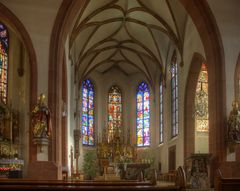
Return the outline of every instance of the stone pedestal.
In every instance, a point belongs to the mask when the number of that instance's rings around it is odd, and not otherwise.
[[[35,145],[36,143],[37,147],[37,161],[46,161],[50,160],[48,158],[48,151],[49,139],[47,138],[34,138],[33,140]]]

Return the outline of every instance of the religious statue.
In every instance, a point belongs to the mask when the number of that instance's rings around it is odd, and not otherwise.
[[[229,118],[227,122],[228,128],[228,141],[237,143],[239,142],[240,144],[240,113],[238,103],[237,101],[233,101],[232,106],[233,108],[231,112],[230,113]]]
[[[40,95],[38,98],[38,103],[35,105],[33,110],[32,111],[32,118],[33,136],[35,138],[47,138],[50,136],[51,132],[51,121],[49,108],[47,106],[44,101],[45,101],[45,96],[44,94],[40,94]]]

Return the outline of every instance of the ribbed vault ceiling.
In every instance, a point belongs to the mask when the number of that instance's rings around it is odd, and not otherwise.
[[[86,77],[91,71],[96,70],[104,74],[112,68],[117,68],[126,75],[130,75],[139,72],[143,73],[152,85],[155,75],[160,72],[164,74],[169,51],[171,47],[175,47],[182,57],[183,51],[183,41],[187,16],[186,12],[178,0],[88,0],[80,11],[70,36],[70,53],[76,65],[77,74],[82,78]]]

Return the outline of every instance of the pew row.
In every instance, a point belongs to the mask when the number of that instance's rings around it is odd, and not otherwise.
[[[20,191],[27,190],[31,191],[40,190],[48,190],[52,191],[63,190],[87,191],[96,190],[112,190],[116,191],[121,190],[121,191],[126,190],[151,190],[156,191],[154,190],[165,191],[177,191],[180,189],[176,186],[173,186],[159,187],[151,182],[149,181],[140,182],[138,181],[83,181],[72,181],[50,180],[31,180],[21,179],[23,180],[15,179],[9,179],[5,180],[0,180],[0,190],[16,190]]]
[[[224,177],[220,169],[218,169],[216,173],[215,184],[215,191],[235,191],[240,190],[240,177]]]
[[[42,180],[20,179],[0,179],[0,190],[14,190],[23,191],[27,190],[29,191],[42,190],[57,191],[62,190],[66,191],[67,190],[71,191],[72,190],[77,191],[106,190],[122,191],[127,190],[136,190],[171,191],[183,191],[186,187],[186,176],[184,171],[182,167],[179,167],[176,174],[176,179],[175,185],[167,185],[161,186],[156,183],[156,171],[153,175],[153,179],[149,181],[125,181],[127,180],[121,181],[79,181],[57,180]]]

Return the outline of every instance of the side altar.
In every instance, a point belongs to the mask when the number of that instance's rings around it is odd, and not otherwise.
[[[13,109],[11,105],[12,104],[6,105],[1,99],[0,104],[0,178],[21,178],[22,176],[22,167],[24,163],[24,161],[20,159],[19,158],[20,149],[19,130],[19,112]]]

